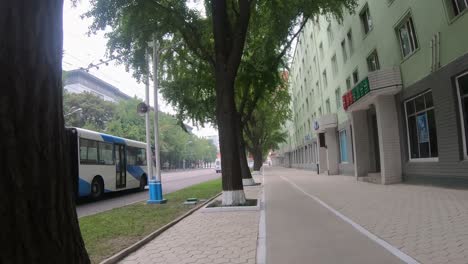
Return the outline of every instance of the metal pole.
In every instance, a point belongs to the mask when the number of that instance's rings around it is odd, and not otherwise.
[[[153,73],[154,95],[154,133],[155,151],[156,169],[155,173],[156,177],[156,181],[161,181],[160,162],[159,141],[159,137],[158,114],[158,78],[159,50],[159,44],[156,39],[156,35],[153,35]]]
[[[157,203],[159,204],[164,203],[168,200],[163,199],[161,179],[160,163],[159,142],[158,114],[158,79],[159,49],[159,44],[156,39],[156,35],[153,34],[153,73],[154,95],[154,124],[155,158],[155,164],[156,162],[155,171],[155,177],[152,178],[149,184],[150,192],[150,198],[147,203]]]
[[[147,164],[148,180],[153,178],[152,154],[151,151],[151,141],[150,120],[150,113],[149,108],[145,115],[146,135],[146,141],[147,143],[146,148]],[[146,76],[145,87],[145,103],[148,107],[149,105],[149,68]],[[148,66],[149,60],[149,58],[148,51],[146,51],[145,56],[145,61]]]

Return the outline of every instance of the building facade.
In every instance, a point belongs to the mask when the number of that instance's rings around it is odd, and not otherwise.
[[[361,179],[384,184],[395,183],[408,178],[458,178],[468,180],[468,0],[384,0],[380,1],[360,0],[354,13],[346,13],[342,20],[321,16],[309,21],[298,40],[294,54],[289,81],[292,100],[293,119],[285,125],[290,137],[278,150],[277,162],[285,166],[316,170],[330,175],[339,174],[353,175]]]
[[[77,93],[88,92],[93,94],[105,100],[115,102],[122,100],[130,99],[131,97],[122,92],[114,86],[106,82],[83,70],[71,70],[66,73],[66,77],[64,81],[64,89],[71,93]]]

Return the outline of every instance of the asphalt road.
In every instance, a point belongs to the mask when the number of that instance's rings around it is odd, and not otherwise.
[[[101,201],[79,201],[77,208],[78,217],[95,214],[104,211],[123,206],[148,199],[148,191],[146,190],[141,192],[132,190],[126,191],[115,193],[106,194]],[[208,169],[199,169],[174,172],[162,172],[162,179],[163,193],[168,193],[176,191],[192,185],[214,179],[219,178],[222,174],[216,174],[214,168]]]

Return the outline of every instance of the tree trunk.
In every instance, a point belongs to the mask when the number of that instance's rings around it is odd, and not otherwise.
[[[240,119],[240,115],[237,120],[238,120],[238,129],[239,151],[239,156],[241,168],[242,181],[244,186],[248,186],[256,184],[255,183],[254,179],[253,179],[249,168],[248,165],[246,153],[245,143],[244,138],[242,133],[243,133],[242,125]]]
[[[62,105],[62,24],[63,4],[62,0],[0,1],[0,63],[2,71],[0,78],[0,154],[0,204],[0,224],[3,228],[0,237],[1,250],[0,263],[90,263],[83,243],[76,214],[74,193],[67,148]]]
[[[222,176],[223,200],[223,205],[237,205],[245,203],[245,195],[243,191],[243,186],[241,174],[241,170],[239,148],[237,132],[236,111],[234,101],[234,81],[227,78],[217,78],[216,83],[217,87],[221,86],[223,91],[220,96],[217,96],[217,117],[221,154]]]
[[[253,151],[254,163],[254,171],[260,171],[261,168],[263,163],[263,154],[261,150],[262,149],[257,148]]]
[[[237,113],[234,96],[234,84],[243,52],[250,16],[250,6],[251,2],[247,0],[239,0],[238,16],[236,21],[230,21],[230,17],[228,13],[226,0],[211,1],[215,52],[215,58],[214,62],[216,93],[216,115],[217,119],[220,143],[222,172],[223,205],[235,205],[246,204],[245,196],[243,188],[239,155],[239,150],[237,118]]]

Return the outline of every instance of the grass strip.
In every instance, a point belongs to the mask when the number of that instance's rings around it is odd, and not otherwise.
[[[184,205],[183,202],[188,198],[208,199],[221,191],[221,180],[217,179],[199,184],[165,195],[168,202],[162,205],[157,204],[151,205],[147,205],[144,201],[97,214],[83,217],[79,219],[81,231],[87,251],[90,256],[92,263],[98,263],[104,259],[109,257],[127,247],[133,244],[147,235],[170,222],[196,206],[194,205]]]

